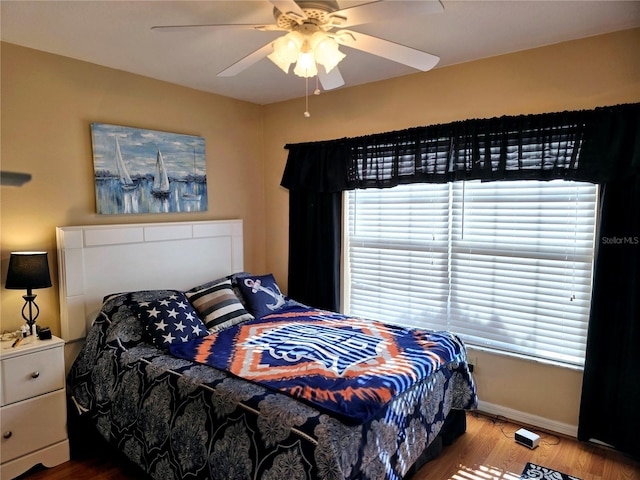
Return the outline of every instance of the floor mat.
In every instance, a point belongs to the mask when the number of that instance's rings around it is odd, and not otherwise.
[[[519,480],[581,480],[580,478],[557,471],[550,468],[541,466],[531,463],[527,463]]]

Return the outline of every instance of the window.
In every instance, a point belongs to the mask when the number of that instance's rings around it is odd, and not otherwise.
[[[468,343],[579,366],[583,365],[589,312],[597,198],[597,185],[555,180],[551,181],[454,182],[446,184],[414,184],[385,189],[354,190],[347,193],[348,280],[347,309],[352,314],[413,326],[453,330]]]

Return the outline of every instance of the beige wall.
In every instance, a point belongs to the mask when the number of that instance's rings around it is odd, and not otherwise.
[[[345,88],[310,98],[310,118],[304,119],[304,98],[264,107],[264,122],[267,219],[267,266],[286,287],[287,252],[288,194],[279,184],[287,154],[283,144],[340,138],[474,118],[583,109],[640,101],[640,57],[636,51],[640,41],[640,28],[444,68],[359,87]],[[481,401],[573,426],[577,425],[582,376],[581,372],[488,353],[472,351],[478,362],[475,376]]]
[[[59,225],[237,218],[245,219],[245,267],[256,272],[273,272],[285,291],[287,286],[288,194],[279,184],[286,159],[285,144],[360,135],[473,118],[591,108],[598,106],[640,101],[640,60],[635,50],[640,43],[640,30],[632,30],[439,69],[361,87],[345,88],[310,98],[311,118],[304,119],[304,98],[262,107],[12,45],[2,44],[1,168],[32,172],[33,180],[21,188],[1,187],[1,278],[4,285],[9,252],[15,249],[41,249],[50,252],[54,288],[36,291],[44,320],[59,332],[54,228]],[[186,215],[98,216],[95,210],[89,123],[101,122],[204,136],[206,140],[209,212]],[[577,425],[582,372],[471,350],[477,361],[476,379],[481,401],[570,425]],[[21,292],[2,289],[1,329],[20,326]]]
[[[0,191],[1,211],[1,277],[3,287],[11,250],[44,250],[49,252],[54,288],[35,290],[41,311],[39,324],[51,326],[54,335],[59,333],[55,227],[65,225],[128,223],[242,218],[244,222],[245,244],[245,268],[260,272],[265,269],[264,214],[261,208],[264,198],[262,135],[262,107],[252,104],[209,94],[87,63],[3,43],[1,47],[1,166],[3,170],[29,172],[34,178],[22,187],[2,187]],[[190,214],[146,215],[96,215],[90,128],[91,122],[98,122],[201,136],[205,138],[208,187],[208,211]],[[23,323],[20,313],[25,292],[2,289],[0,329],[14,330]]]

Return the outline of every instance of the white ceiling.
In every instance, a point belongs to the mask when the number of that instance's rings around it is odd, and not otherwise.
[[[151,31],[153,25],[219,23],[273,23],[273,7],[267,0],[197,1],[58,1],[0,0],[1,40],[7,42],[90,62],[205,91],[260,104],[266,104],[305,96],[305,80],[292,74],[286,75],[266,57],[234,77],[216,77],[217,73],[283,33],[236,29],[191,29],[167,32]],[[640,26],[640,1],[526,1],[442,0],[444,12],[422,16],[389,18],[383,22],[354,26],[352,30],[377,36],[437,55],[442,59],[436,68],[556,43]],[[414,73],[412,68],[346,47],[340,48],[348,55],[339,66],[346,84],[342,88]],[[337,0],[341,8],[365,2]],[[399,15],[406,1],[386,0],[396,4]]]

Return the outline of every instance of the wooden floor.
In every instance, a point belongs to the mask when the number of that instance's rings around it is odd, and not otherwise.
[[[526,463],[530,462],[569,474],[585,480],[640,480],[640,462],[636,461],[605,447],[580,443],[573,439],[537,431],[541,437],[540,446],[533,451],[514,442],[513,435],[521,426],[502,420],[474,414],[467,414],[467,432],[452,445],[445,448],[440,456],[423,467],[411,480],[518,480]],[[39,467],[21,476],[20,480],[135,480],[148,479],[140,471],[113,453],[103,449],[77,455],[72,461],[50,469]]]
[[[514,442],[514,433],[524,425],[510,423],[503,419],[497,419],[475,414],[467,414],[467,432],[456,440],[454,444],[445,448],[440,456],[426,465],[414,476],[413,480],[519,480],[524,466],[529,462],[557,470],[584,480],[640,480],[640,463],[609,448],[578,442],[574,439],[547,433],[530,428],[540,435],[540,446],[532,450]]]

